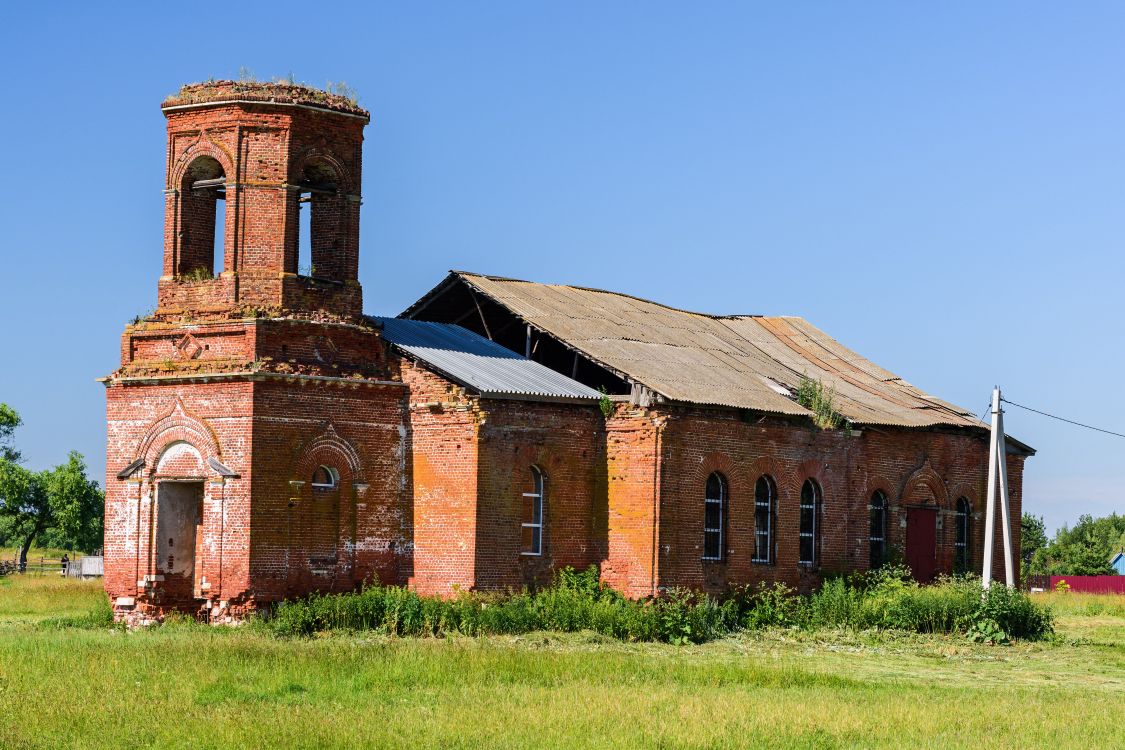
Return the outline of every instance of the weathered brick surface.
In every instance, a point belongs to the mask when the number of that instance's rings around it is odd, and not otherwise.
[[[504,589],[549,583],[553,570],[566,566],[581,568],[602,561],[606,544],[605,424],[595,407],[505,400],[485,400],[478,444],[479,461],[476,518],[477,525],[475,583],[481,589]],[[521,523],[523,519],[523,493],[535,491],[531,467],[537,467],[544,476],[543,541],[540,555],[521,555]]]
[[[987,437],[950,430],[817,430],[807,423],[734,411],[665,404],[645,409],[619,400],[608,420],[595,405],[481,398],[387,346],[375,325],[358,314],[358,205],[347,197],[358,191],[363,119],[254,101],[169,111],[169,199],[159,312],[126,328],[120,344],[121,366],[107,381],[106,584],[121,618],[140,623],[177,608],[224,622],[271,602],[316,591],[347,591],[375,579],[446,597],[465,590],[499,590],[542,585],[559,567],[600,564],[603,580],[631,596],[644,598],[681,585],[720,593],[741,585],[777,580],[807,590],[829,571],[861,570],[869,566],[869,499],[877,489],[889,499],[888,545],[902,551],[908,507],[936,508],[937,571],[953,570],[956,498],[966,497],[973,507],[969,564],[981,566]],[[206,259],[208,199],[187,189],[195,179],[212,179],[218,167],[227,179],[227,269],[218,279],[191,281],[178,277]],[[340,190],[314,194],[313,249],[318,279],[296,276],[296,184],[323,185],[333,179]],[[777,489],[775,554],[771,563],[754,563],[754,485],[759,476],[770,475]],[[727,480],[723,559],[703,561],[704,486],[715,470]],[[798,564],[799,499],[802,483],[811,477],[823,490],[816,566]],[[523,493],[533,490],[532,466],[545,476],[543,545],[540,555],[522,554]],[[1008,456],[1015,548],[1019,543],[1023,456]],[[995,577],[1004,575],[998,522]],[[139,461],[144,463],[121,479],[117,473]]]
[[[164,268],[159,287],[159,311],[165,314],[215,312],[233,306],[299,310],[317,308],[352,317],[362,313],[362,298],[358,280],[358,254],[362,134],[367,115],[323,109],[316,106],[248,100],[231,86],[225,96],[219,86],[209,102],[190,105],[172,100],[165,105],[168,133]],[[223,274],[216,279],[192,280],[180,277],[197,269],[211,270],[215,214],[215,190],[192,190],[196,180],[226,178]],[[298,259],[300,196],[310,195],[312,278],[299,276]]]
[[[934,430],[868,429],[855,436],[845,430],[823,430],[770,418],[743,419],[737,412],[683,408],[668,410],[662,437],[662,501],[658,523],[660,548],[657,587],[688,586],[716,591],[759,581],[780,581],[805,589],[819,581],[821,573],[860,570],[869,567],[870,498],[880,489],[890,501],[887,529],[889,549],[904,554],[906,510],[910,505],[937,508],[937,571],[954,571],[955,503],[960,496],[968,499],[973,510],[969,566],[979,570],[983,546],[984,506],[988,453],[987,437]],[[704,484],[711,471],[723,473],[729,489],[724,561],[702,561]],[[754,486],[762,474],[772,476],[777,488],[776,553],[772,564],[752,563],[754,539]],[[817,565],[810,569],[798,564],[799,501],[802,483],[812,477],[823,490]],[[1008,456],[1014,546],[1018,551],[1022,485],[1022,456]],[[993,575],[1003,577],[1003,558],[997,552]],[[1001,549],[997,522],[997,551]]]
[[[409,583],[419,591],[428,594],[448,595],[458,590],[467,591],[475,588],[475,558],[477,547],[477,521],[478,443],[481,418],[479,400],[465,395],[464,390],[408,360],[396,359],[398,372],[409,388],[408,412],[405,427],[404,473],[401,479],[404,511],[408,520],[403,541],[412,551]]]

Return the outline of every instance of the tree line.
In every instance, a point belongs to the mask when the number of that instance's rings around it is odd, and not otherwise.
[[[1048,539],[1043,519],[1024,512],[1021,522],[1021,554],[1025,575],[1112,575],[1117,572],[1111,567],[1111,559],[1125,547],[1125,515],[1112,514],[1098,519],[1088,514],[1081,515],[1073,527],[1065,525],[1056,531],[1053,539]]]
[[[23,423],[16,409],[0,402],[0,546],[18,546],[17,562],[22,570],[25,565],[28,551],[36,541],[41,546],[91,552],[101,547],[103,535],[104,494],[98,484],[87,477],[87,468],[82,455],[72,450],[65,462],[46,470],[34,471],[23,465],[22,457],[14,445],[14,432]]]

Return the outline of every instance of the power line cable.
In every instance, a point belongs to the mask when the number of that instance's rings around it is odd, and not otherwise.
[[[1125,438],[1125,434],[1120,433],[1104,429],[1061,417],[1013,402],[1008,399],[1002,397],[1001,401],[1022,409],[1077,426],[1118,437]]]

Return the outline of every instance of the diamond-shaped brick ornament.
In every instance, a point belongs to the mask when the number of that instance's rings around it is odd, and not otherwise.
[[[203,350],[203,346],[190,334],[186,334],[176,342],[175,347],[180,357],[184,359],[194,359],[200,356]]]

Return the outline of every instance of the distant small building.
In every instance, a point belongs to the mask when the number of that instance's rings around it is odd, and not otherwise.
[[[1125,550],[1119,550],[1117,554],[1110,560],[1111,567],[1115,570],[1118,575],[1125,575]]]

